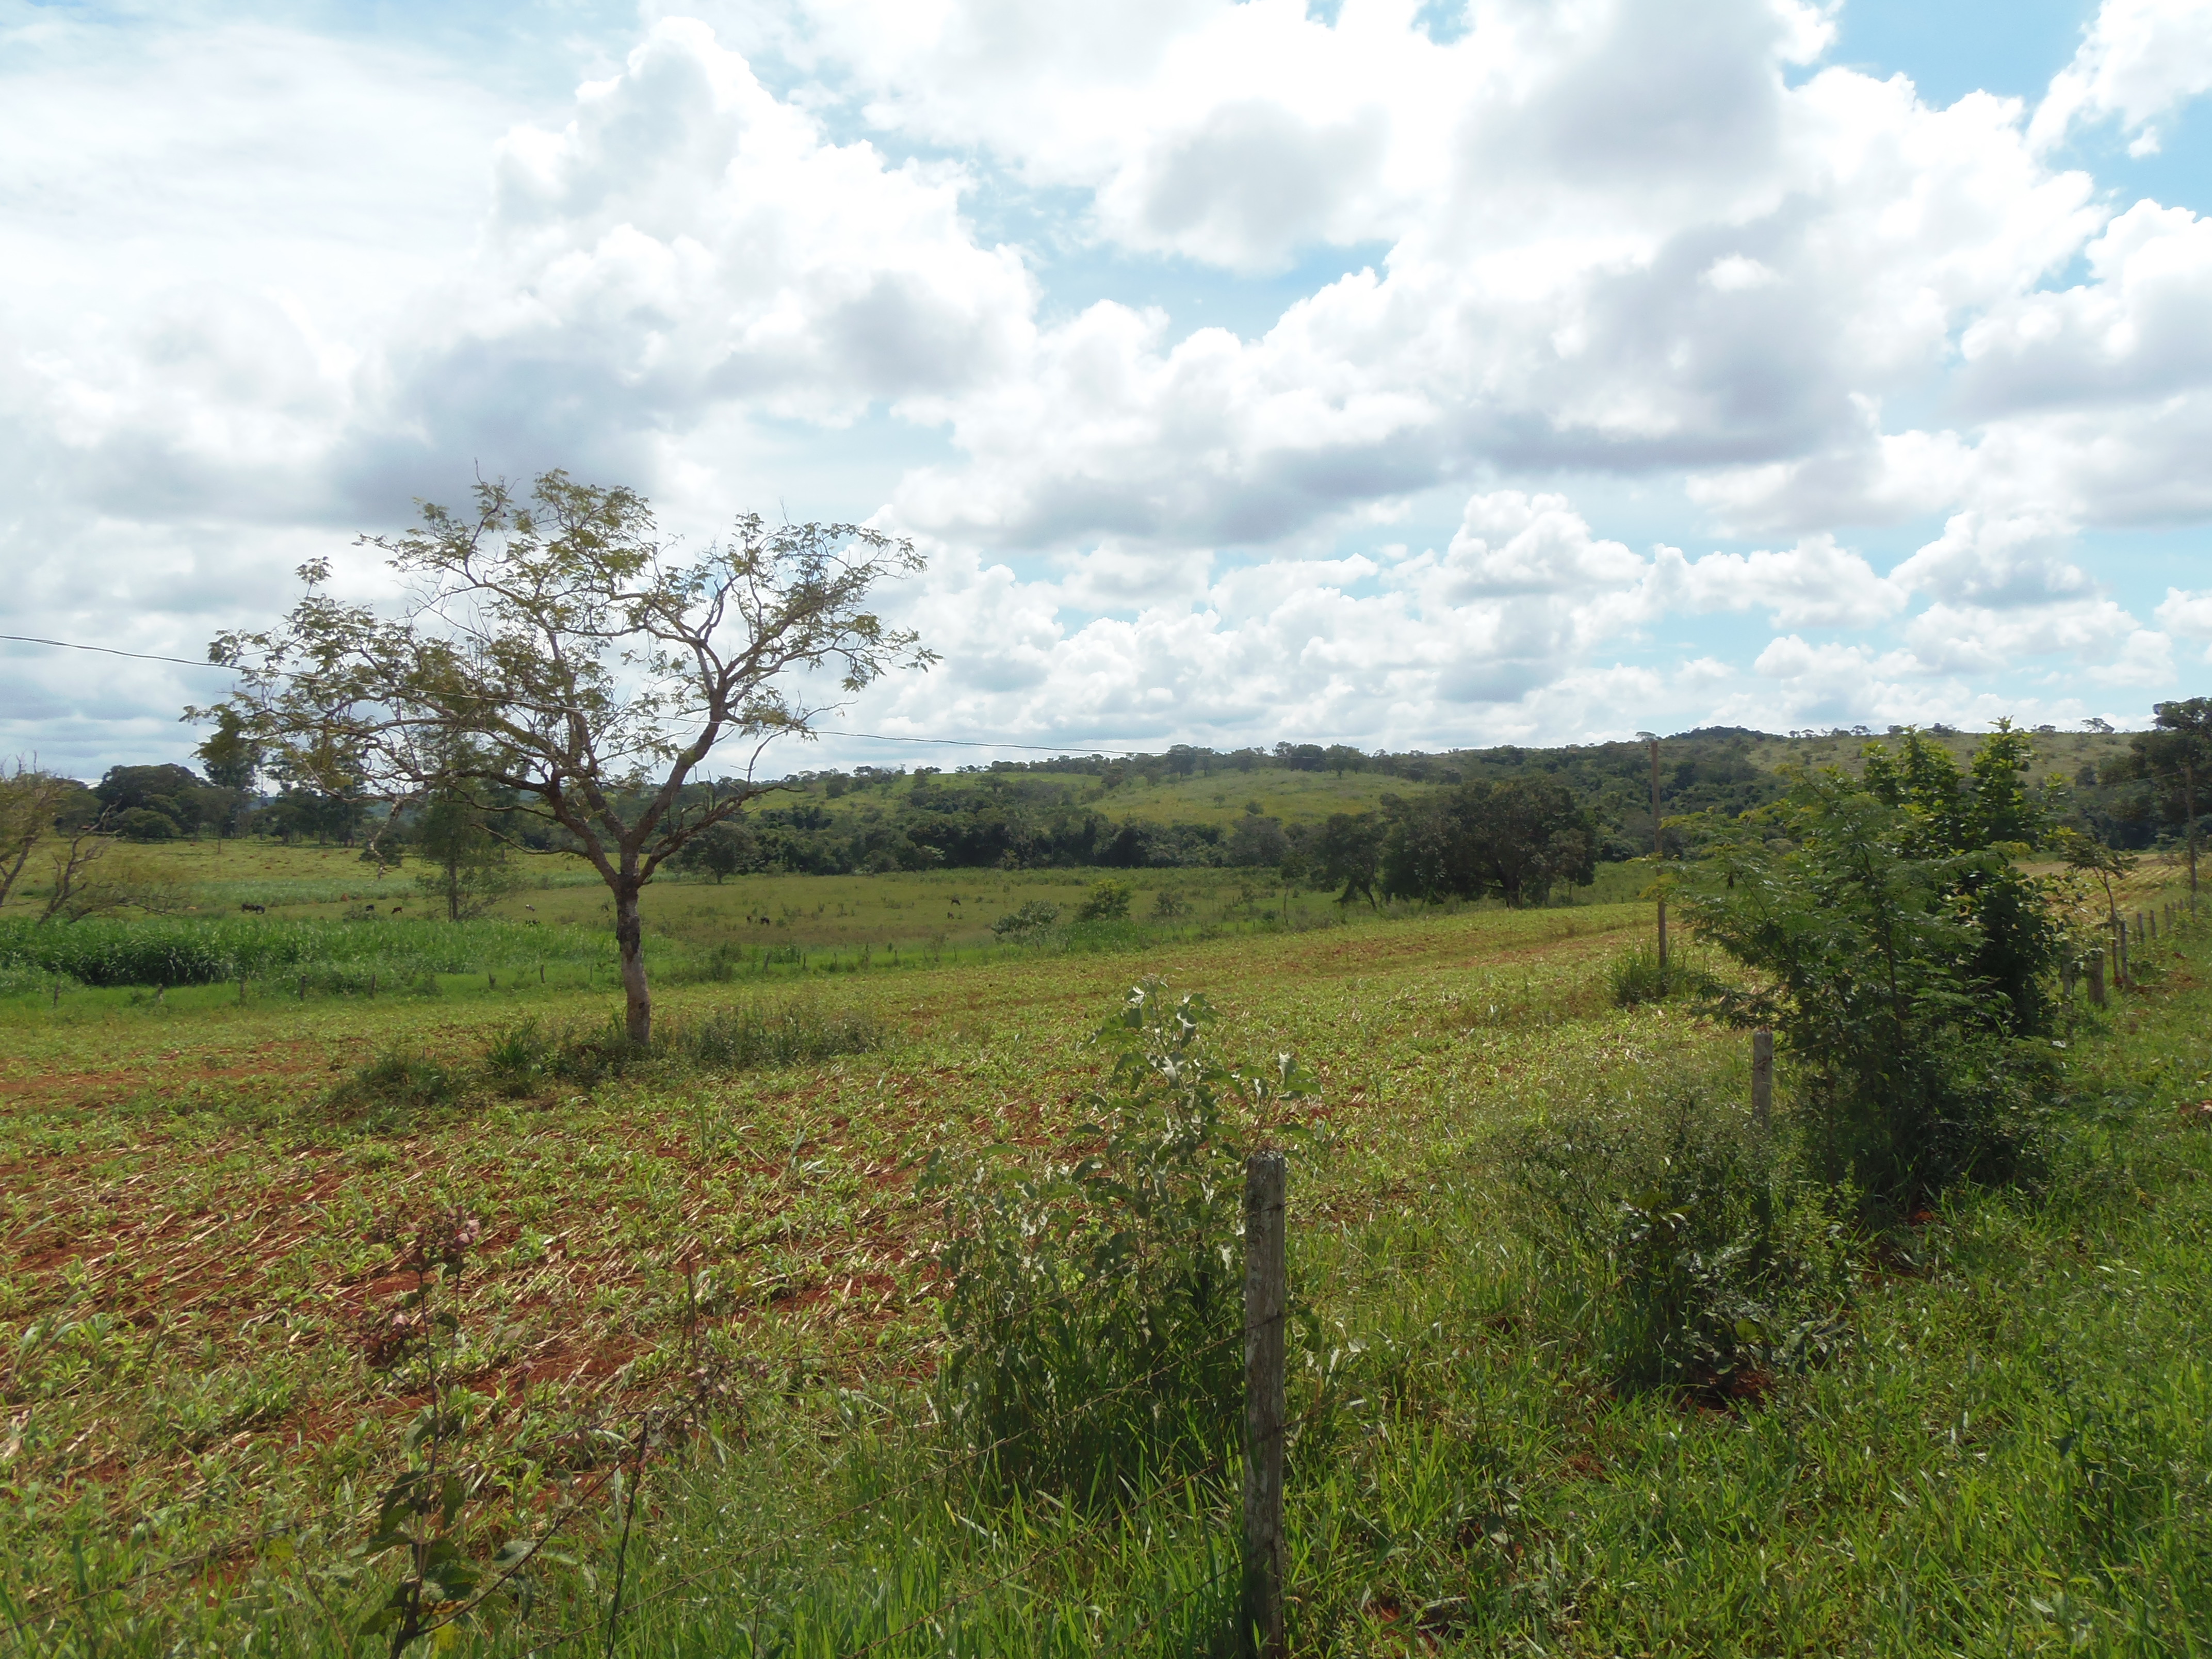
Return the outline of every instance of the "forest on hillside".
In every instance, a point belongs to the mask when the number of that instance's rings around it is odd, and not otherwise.
[[[718,827],[685,849],[678,866],[702,879],[763,872],[837,875],[963,868],[1259,868],[1308,885],[1414,896],[1483,890],[1528,902],[1588,879],[1596,863],[1638,858],[1653,849],[1653,750],[1641,741],[1371,754],[1345,744],[1291,744],[1225,751],[1180,744],[1158,754],[1066,756],[953,768],[824,769],[793,774],[738,821]],[[372,862],[452,858],[455,835],[518,849],[559,850],[562,832],[495,800],[458,825],[452,810],[385,811],[292,786],[264,793],[235,757],[215,752],[202,773],[180,766],[115,767],[91,787],[76,786],[63,817],[142,841],[254,833],[286,841],[359,845]],[[1658,743],[1657,784],[1664,841],[1679,854],[1712,824],[1778,799],[1793,767],[1839,764],[1856,770],[1869,748],[1896,740],[1856,730],[1773,735],[1739,727],[1708,727],[1668,736]],[[2049,821],[2119,849],[2144,849],[2184,833],[2182,801],[2136,736],[2106,731],[2064,733],[2026,733],[2035,751],[2029,784]],[[1937,726],[1926,738],[1963,754],[1970,738]],[[1462,848],[1455,861],[1437,849],[1454,835]]]

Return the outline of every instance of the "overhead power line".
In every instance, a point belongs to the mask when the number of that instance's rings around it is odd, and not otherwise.
[[[40,637],[0,634],[0,641],[31,643],[61,648],[97,653],[133,659],[205,668],[214,668],[227,672],[239,672],[228,665],[204,660],[189,659]]]
[[[836,729],[817,734],[823,737],[848,737],[886,743],[1014,750],[1057,755],[1107,754],[1127,757],[1144,757],[1150,752],[1092,746],[1082,747],[1037,745],[996,738],[957,738],[896,736]],[[231,665],[34,636],[0,634],[0,641],[37,644],[52,647],[97,653],[137,659],[219,670],[222,672],[240,672]]]

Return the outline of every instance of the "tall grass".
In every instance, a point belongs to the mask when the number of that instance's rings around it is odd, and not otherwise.
[[[463,927],[416,918],[353,922],[307,920],[150,918],[123,921],[100,919],[41,927],[14,918],[0,923],[0,969],[64,975],[86,986],[186,985],[303,972],[342,989],[374,972],[387,985],[425,975],[511,969],[545,962],[612,962],[612,936],[602,929],[535,927],[500,921],[478,921]]]
[[[810,995],[763,1000],[656,1020],[650,1045],[630,1042],[619,1014],[600,1023],[546,1024],[534,1018],[520,1020],[494,1035],[476,1069],[452,1066],[402,1048],[366,1062],[331,1092],[331,1103],[342,1109],[416,1109],[445,1105],[485,1085],[508,1095],[524,1095],[548,1080],[587,1085],[641,1067],[665,1072],[727,1073],[761,1067],[816,1063],[844,1055],[879,1051],[891,1046],[896,1034],[871,1008],[829,1006]]]

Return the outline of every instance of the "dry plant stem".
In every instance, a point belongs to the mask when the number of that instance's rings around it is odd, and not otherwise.
[[[606,1631],[605,1651],[611,1659],[614,1652],[624,1595],[628,1548],[632,1531],[653,1419],[649,1413],[641,1420],[632,1461],[632,1474],[625,1497],[623,1520],[617,1548],[615,1579]]]

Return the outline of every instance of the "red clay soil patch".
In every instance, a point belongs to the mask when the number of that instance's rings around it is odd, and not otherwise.
[[[151,1088],[173,1093],[192,1084],[235,1083],[249,1079],[296,1077],[312,1072],[327,1075],[331,1065],[327,1043],[295,1042],[257,1048],[252,1059],[230,1064],[180,1064],[173,1057],[155,1054],[103,1069],[52,1073],[0,1079],[0,1101],[33,1103],[50,1099],[86,1104],[112,1103]]]

